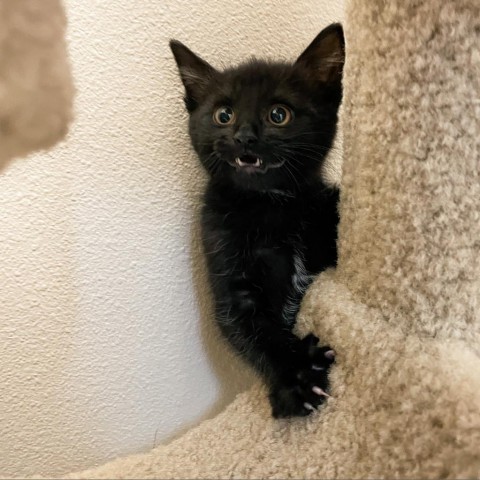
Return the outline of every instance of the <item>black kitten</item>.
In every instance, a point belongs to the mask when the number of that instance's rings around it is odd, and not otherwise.
[[[203,242],[216,304],[216,319],[225,337],[264,377],[269,384],[273,417],[307,415],[323,402],[328,385],[327,374],[336,354],[328,347],[317,347],[318,339],[312,333],[301,339],[292,333],[301,300],[314,274],[336,264],[336,243],[338,191],[326,186],[319,174],[319,169],[332,144],[336,130],[337,114],[342,94],[341,77],[344,60],[344,43],[342,27],[336,23],[323,30],[293,64],[252,60],[235,68],[218,71],[176,40],[170,43],[186,90],[185,103],[190,115],[189,130],[193,146],[210,177],[205,197],[202,219]]]

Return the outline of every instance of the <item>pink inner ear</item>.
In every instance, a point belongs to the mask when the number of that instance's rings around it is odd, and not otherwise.
[[[344,60],[344,54],[340,51],[333,51],[330,55],[321,59],[318,70],[318,79],[323,82],[327,83],[331,83],[337,80],[341,76],[343,68]]]
[[[316,50],[312,52],[311,66],[314,66],[314,75],[317,80],[326,83],[331,83],[337,80],[342,72],[344,61],[343,45],[341,44],[337,34],[332,34],[321,40]]]
[[[180,70],[181,77],[186,85],[206,85],[210,77],[205,76],[200,74],[195,70],[191,68],[187,67],[181,67]]]
[[[299,57],[296,64],[308,71],[312,80],[323,83],[333,83],[339,80],[342,72],[345,57],[344,50],[343,33],[341,25],[333,24],[322,31]]]

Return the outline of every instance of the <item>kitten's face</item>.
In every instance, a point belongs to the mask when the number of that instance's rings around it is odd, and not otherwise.
[[[343,64],[343,34],[340,26],[334,25],[324,30],[294,64],[272,63],[254,60],[234,68],[219,72],[176,41],[171,44],[186,90],[185,102],[190,114],[190,136],[194,147],[205,168],[216,181],[251,190],[293,190],[317,174],[318,168],[333,141],[337,120],[337,112],[341,97],[341,71]]]

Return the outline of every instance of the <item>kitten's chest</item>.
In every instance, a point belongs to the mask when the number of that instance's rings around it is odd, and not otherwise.
[[[303,224],[302,220],[303,216],[301,207],[297,205],[258,204],[252,203],[247,208],[233,209],[224,219],[222,223],[222,228],[229,232],[232,237],[252,251],[259,248],[279,247],[299,240],[302,236]]]
[[[259,295],[257,302],[269,311],[281,315],[285,299],[289,296],[293,298],[299,292],[303,293],[310,279],[304,264],[305,245],[303,243],[301,212],[283,208],[262,208],[258,205],[255,209],[239,212],[232,211],[225,217],[217,217],[214,237],[223,239],[220,251],[213,249],[215,258],[210,259],[210,268],[215,278],[219,278],[219,272],[226,272],[229,278],[243,287],[247,285],[253,286],[253,292]]]
[[[241,209],[231,209],[226,215],[214,214],[215,220],[206,228],[211,238],[221,239],[222,251],[220,255],[224,258],[229,267],[243,272],[246,278],[255,279],[255,284],[261,284],[263,290],[272,288],[276,291],[280,291],[284,288],[292,272],[293,264],[293,258],[296,252],[304,250],[302,243],[302,224],[300,212],[292,208],[284,208],[280,205],[263,205],[261,203],[254,206],[250,204]]]

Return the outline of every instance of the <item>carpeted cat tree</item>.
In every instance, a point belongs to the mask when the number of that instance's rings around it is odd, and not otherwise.
[[[312,330],[337,350],[338,361],[332,372],[332,397],[321,411],[306,419],[272,420],[264,388],[260,384],[240,395],[222,414],[201,424],[176,441],[145,454],[120,459],[99,468],[71,475],[78,478],[480,478],[480,49],[480,2],[476,0],[351,0],[345,24],[347,43],[347,64],[345,69],[344,132],[344,154],[339,242],[340,257],[337,270],[323,273],[308,291],[297,327],[302,334]]]

